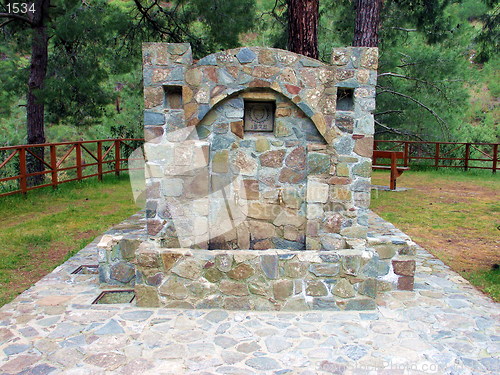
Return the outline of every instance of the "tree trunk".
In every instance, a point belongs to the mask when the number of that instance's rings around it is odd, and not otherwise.
[[[355,8],[356,12],[355,28],[354,35],[353,46],[374,47],[378,47],[378,33],[380,21],[380,12],[382,5],[382,0],[356,0]]]
[[[45,22],[47,14],[49,8],[50,0],[35,0],[35,11],[32,15],[32,51],[28,86],[27,105],[27,144],[37,144],[46,143],[44,127],[44,104],[37,97],[37,91],[43,88],[47,70],[48,60],[48,37]],[[44,164],[32,155],[28,154],[27,163],[27,169],[28,173],[32,173],[41,172],[45,170]],[[28,180],[28,185],[32,186],[43,183],[44,175],[31,176]],[[44,160],[44,147],[31,149],[40,159]]]
[[[319,0],[287,0],[288,8],[288,50],[297,53],[316,59],[319,59],[317,33],[319,13]]]

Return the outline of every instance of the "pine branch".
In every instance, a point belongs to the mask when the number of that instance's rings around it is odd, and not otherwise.
[[[403,94],[396,91],[385,88],[377,85],[377,88],[382,89],[382,91],[377,91],[377,95],[385,93],[388,93],[402,97],[414,102],[415,103],[426,110],[433,115],[439,124],[443,127],[445,131],[449,134],[449,128],[447,123],[431,108],[427,106],[418,100],[408,95]]]
[[[404,111],[400,110],[386,110],[388,111],[378,112],[380,113],[375,113],[374,116],[378,116],[394,113],[404,113]]]
[[[376,120],[374,120],[375,124],[384,129],[383,131],[377,132],[375,132],[379,134],[384,133],[388,133],[400,135],[407,137],[413,137],[423,141],[423,140],[420,136],[415,133],[408,131],[401,130],[393,128],[383,124]]]
[[[22,21],[28,23],[29,25],[33,25],[33,22],[28,18],[19,14],[11,13],[5,13],[1,12],[0,15],[1,18],[8,18]],[[3,23],[2,26],[4,25]]]
[[[382,73],[377,76],[380,77],[384,77],[388,76],[391,77],[400,78],[408,80],[411,80],[423,83],[430,86],[434,88],[441,93],[446,97],[446,95],[443,91],[443,90],[433,83],[425,80],[413,77],[403,75],[395,73],[389,72],[385,72],[387,73]]]

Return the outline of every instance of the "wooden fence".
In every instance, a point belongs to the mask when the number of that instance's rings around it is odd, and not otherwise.
[[[0,147],[0,197],[20,193],[24,194],[31,190],[49,186],[55,188],[62,183],[96,177],[101,181],[103,175],[111,173],[119,175],[121,171],[127,170],[128,155],[139,145],[143,143],[143,139],[106,139],[102,140],[68,142]],[[39,161],[46,168],[43,172],[28,173],[28,158]],[[44,175],[43,182],[34,186],[28,186],[30,177]],[[44,151],[42,159],[39,155],[41,147]]]
[[[404,151],[404,166],[419,165],[424,165],[438,168],[442,167],[451,168],[462,168],[466,171],[470,169],[488,169],[495,173],[497,172],[499,143],[465,143],[443,142],[403,141],[381,140],[375,140],[374,147],[375,150],[400,151]],[[372,164],[380,164],[374,159]]]

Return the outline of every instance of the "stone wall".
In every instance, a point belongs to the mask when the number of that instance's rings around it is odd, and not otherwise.
[[[145,117],[148,201],[148,233],[163,247],[215,248],[209,242],[241,248],[299,248],[311,250],[327,250],[365,245],[370,188],[371,156],[373,140],[373,116],[377,59],[377,48],[346,48],[333,50],[331,66],[284,50],[265,48],[239,48],[210,55],[196,62],[192,60],[190,46],[186,44],[146,44],[144,48]],[[276,104],[274,133],[259,138],[243,130],[243,102],[264,96],[272,97]],[[267,242],[242,239],[250,224],[246,221],[246,229],[222,230],[216,235],[210,231],[222,225],[213,222],[221,200],[228,208],[227,221],[235,221],[234,216],[247,218],[252,211],[268,217],[253,217],[274,224]],[[282,202],[283,194],[289,193],[307,202],[294,210],[285,204],[286,209],[270,212],[274,201]],[[284,225],[275,225],[274,220],[283,210],[291,221],[304,217],[307,221],[302,228],[288,228],[286,239]],[[352,107],[338,104],[337,93],[352,93]],[[255,202],[245,202],[244,208],[237,204],[248,197],[250,185],[259,195]],[[281,191],[281,196],[273,197],[271,191]],[[289,240],[296,234],[298,241]],[[225,222],[222,227],[233,227]],[[303,180],[304,186],[296,186]]]

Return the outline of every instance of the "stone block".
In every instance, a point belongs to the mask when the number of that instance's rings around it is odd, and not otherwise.
[[[393,268],[395,274],[403,276],[414,276],[416,267],[416,263],[415,260],[392,260],[392,264]]]
[[[337,276],[340,272],[340,264],[332,263],[320,263],[318,264],[311,264],[309,267],[309,271],[315,275],[315,276],[320,277],[326,276],[328,277]]]
[[[358,275],[361,265],[361,257],[357,255],[343,255],[342,258],[342,266],[344,273],[355,276]]]
[[[301,215],[297,212],[290,212],[283,210],[282,210],[276,217],[273,223],[276,226],[287,226],[285,225],[292,226],[298,228],[302,226],[305,222],[306,221],[305,217]]]
[[[222,280],[219,285],[219,288],[221,292],[227,295],[238,296],[245,296],[249,294],[248,286],[244,283],[239,283],[234,281],[226,280]]]
[[[375,300],[367,298],[361,298],[357,299],[352,299],[348,301],[345,305],[345,310],[353,310],[360,311],[371,310],[375,310],[377,307]]]
[[[268,151],[261,155],[259,159],[260,159],[260,162],[261,166],[266,167],[276,168],[281,167],[284,158],[285,152],[284,150],[274,150],[272,151]]]
[[[143,285],[135,285],[136,303],[137,307],[149,307],[153,308],[156,307],[160,307],[160,302],[158,292],[156,287],[149,286]]]
[[[321,310],[336,311],[340,310],[335,299],[331,297],[319,298],[314,298],[313,301],[312,310]]]
[[[224,273],[223,273],[216,268],[214,267],[205,270],[203,275],[205,279],[212,283],[216,283],[221,280],[224,276]]]
[[[259,198],[259,184],[258,180],[252,179],[247,179],[243,180],[240,188],[242,193],[242,197],[243,199],[252,200],[258,200]]]
[[[280,182],[285,183],[296,184],[302,181],[306,178],[306,174],[303,172],[298,172],[286,167],[283,167],[279,175],[279,180]]]
[[[202,268],[200,264],[194,259],[186,258],[176,264],[171,270],[171,272],[183,278],[194,280],[201,276]]]
[[[307,269],[308,267],[307,263],[299,262],[285,262],[284,267],[283,265],[284,271],[284,276],[287,277],[295,279],[305,277],[307,273]]]
[[[365,177],[367,178],[371,176],[372,170],[372,165],[370,161],[365,161],[355,165],[353,168],[353,174],[361,177]]]
[[[313,180],[309,180],[307,187],[307,202],[314,202],[327,203],[329,196],[329,185],[325,183],[318,182]]]
[[[270,223],[262,221],[250,220],[252,221],[248,221],[250,235],[252,240],[256,240],[267,239],[274,237],[276,233],[276,229],[274,225]]]
[[[185,282],[178,278],[173,276],[171,276],[159,287],[158,291],[160,295],[169,297],[176,300],[185,300],[188,296],[188,290],[186,286]]]
[[[397,289],[400,290],[413,291],[414,287],[414,277],[412,276],[400,276],[398,279],[397,285]]]
[[[358,292],[363,295],[374,298],[376,298],[377,294],[378,287],[378,283],[376,279],[367,279],[361,283],[358,289]]]
[[[278,300],[285,300],[293,294],[293,281],[291,280],[278,280],[273,283],[273,294],[275,299]]]
[[[371,158],[373,154],[373,150],[374,138],[371,136],[363,136],[362,138],[356,139],[354,148],[354,152],[359,155],[363,157]]]
[[[231,270],[232,269],[233,261],[233,256],[229,254],[219,254],[215,256],[215,265],[219,271],[223,272],[227,272]]]
[[[309,152],[307,155],[307,170],[308,174],[312,175],[317,174],[329,174],[330,170],[330,156],[326,154],[320,153]]]
[[[307,280],[306,283],[306,295],[311,296],[325,296],[328,294],[328,290],[326,286],[322,281],[318,280]]]
[[[240,138],[243,139],[244,135],[243,121],[241,120],[239,121],[234,121],[230,123],[231,132],[233,133]]]
[[[260,152],[264,152],[269,150],[270,149],[270,145],[268,140],[264,137],[258,137],[256,141],[255,142],[255,150],[260,153]]]
[[[255,272],[254,268],[251,266],[247,264],[242,263],[237,266],[231,270],[227,272],[227,276],[232,279],[237,280],[242,280],[247,279],[252,276]]]
[[[263,272],[267,278],[272,279],[277,279],[279,275],[278,270],[278,256],[276,255],[261,255],[260,260],[260,265]]]
[[[396,254],[398,247],[398,246],[391,243],[384,243],[386,244],[382,244],[374,245],[373,247],[377,252],[379,256],[380,259],[388,259],[393,258]]]
[[[228,158],[228,150],[226,150],[216,151],[212,159],[212,172],[219,173],[227,173],[229,169]]]
[[[336,296],[343,298],[350,298],[354,297],[356,293],[353,287],[350,282],[346,279],[345,278],[341,278],[335,285],[333,288],[332,293]]]
[[[251,309],[251,306],[250,301],[248,297],[225,297],[224,300],[223,305],[224,309],[231,310],[236,310],[247,311]]]
[[[110,266],[110,278],[125,284],[129,283],[135,276],[135,267],[128,263],[122,261]]]

